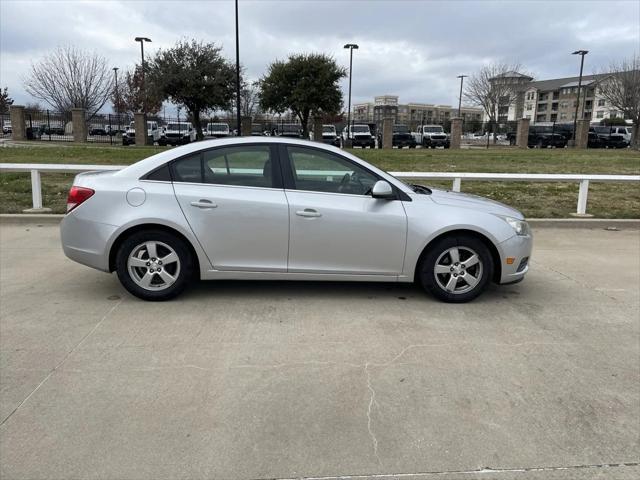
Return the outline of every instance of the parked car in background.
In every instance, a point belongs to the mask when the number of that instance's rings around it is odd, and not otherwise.
[[[404,125],[397,124],[393,126],[392,135],[392,147],[404,148],[402,147],[415,148],[416,146],[416,141],[408,126]],[[377,139],[378,148],[382,148],[383,140],[382,129],[379,129]]]
[[[161,130],[158,125],[157,121],[147,121],[147,131],[148,143],[153,144],[160,141],[161,137]],[[129,125],[122,137],[122,141],[123,145],[135,145],[135,123],[133,120]]]
[[[562,148],[566,147],[568,141],[567,137],[553,126],[545,125],[535,125],[529,127],[528,142],[528,146],[538,148],[550,148],[548,147]]]
[[[64,135],[66,134],[65,129],[62,125],[48,124],[50,125],[41,125],[40,130],[41,135]]]
[[[222,138],[229,137],[231,134],[229,124],[225,123],[211,123],[211,122],[207,124],[205,135],[217,138]]]
[[[187,144],[196,140],[196,132],[191,123],[189,122],[169,122],[164,128],[162,133],[158,142],[160,146],[172,145],[174,146]]]
[[[97,126],[93,125],[89,131],[89,135],[92,136],[107,136],[108,134],[107,130],[105,127],[101,126]]]
[[[344,127],[342,134],[342,142],[343,146],[347,139],[351,138],[352,146],[354,147],[358,146],[364,148],[368,147],[371,148],[375,148],[375,136],[371,132],[369,125],[365,124],[354,124],[348,128]]]
[[[252,136],[263,136],[266,134],[265,132],[262,124],[258,124],[252,123],[251,137]]]
[[[628,134],[625,127],[593,126],[595,127],[590,127],[589,131],[596,134],[599,138],[603,148],[625,148],[629,146],[630,142],[630,134]]]
[[[604,148],[604,142],[602,142],[600,138],[595,132],[591,131],[588,132],[587,144],[587,148]]]
[[[2,130],[3,134],[11,134],[12,132],[12,128],[11,121],[9,120],[5,120],[3,123]]]
[[[278,135],[282,137],[296,138],[300,138],[302,134],[302,130],[300,124],[281,124],[278,130]]]
[[[324,124],[322,127],[322,142],[326,144],[332,145],[338,147],[340,146],[340,139],[337,133],[335,126],[331,124]]]
[[[70,259],[105,272],[116,272],[120,281],[131,294],[146,300],[167,300],[179,294],[195,276],[204,279],[319,280],[342,281],[416,282],[443,302],[465,302],[474,299],[492,282],[506,284],[521,281],[528,271],[533,239],[522,213],[501,203],[475,196],[407,184],[355,156],[329,145],[297,139],[267,137],[209,140],[162,152],[117,171],[90,172],[77,175],[68,194],[67,213],[60,226],[63,251]]]
[[[418,125],[415,132],[413,134],[416,143],[424,148],[431,148],[442,147],[446,149],[450,147],[450,138],[441,125]]]

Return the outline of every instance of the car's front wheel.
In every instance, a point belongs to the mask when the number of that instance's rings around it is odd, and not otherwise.
[[[118,277],[123,286],[132,294],[144,300],[161,301],[170,299],[182,292],[189,282],[193,274],[193,259],[190,250],[183,240],[177,236],[161,230],[149,230],[135,233],[124,240],[117,251],[116,262],[116,268]]]
[[[469,301],[477,297],[485,289],[493,275],[493,265],[491,253],[485,244],[477,238],[469,235],[461,234],[444,237],[431,246],[424,256],[419,267],[419,279],[424,289],[442,301],[454,303],[461,303]]]

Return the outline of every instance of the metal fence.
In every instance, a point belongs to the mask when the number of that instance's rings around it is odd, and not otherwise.
[[[50,110],[26,110],[25,115],[25,131],[27,140],[42,141],[70,142],[74,140],[72,116],[71,112],[58,112]],[[116,144],[121,142],[119,135],[125,132],[132,119],[128,115],[104,114],[99,114],[86,117],[87,136],[86,141],[92,143],[99,143]],[[2,116],[3,135],[10,136],[13,127],[8,116]]]

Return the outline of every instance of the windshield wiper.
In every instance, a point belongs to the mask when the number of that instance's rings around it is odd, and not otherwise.
[[[411,184],[410,186],[415,193],[423,194],[427,194],[427,195],[432,193],[432,190],[425,186],[416,184]]]

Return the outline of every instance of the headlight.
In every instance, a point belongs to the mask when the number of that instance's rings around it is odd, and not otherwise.
[[[529,225],[526,221],[522,220],[515,219],[511,217],[504,217],[500,217],[507,222],[515,231],[517,235],[522,236],[526,236],[531,234]]]

